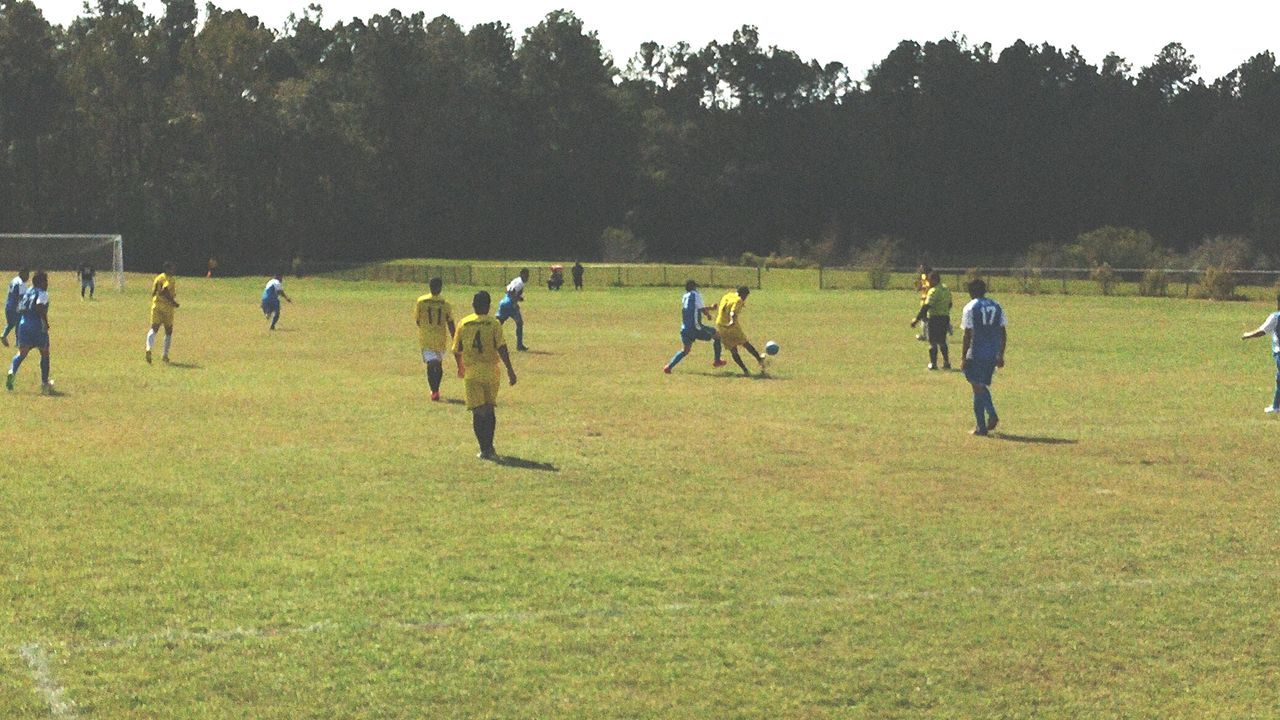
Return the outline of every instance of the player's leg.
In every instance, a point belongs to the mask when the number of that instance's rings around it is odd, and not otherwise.
[[[516,347],[517,351],[527,351],[528,349],[523,340],[523,318],[518,304],[513,303],[513,307],[512,316],[515,323]]]
[[[427,361],[427,378],[431,393],[431,400],[438,401],[440,396],[439,392],[443,376],[443,365],[441,359],[436,359]]]
[[[745,376],[749,376],[749,372],[741,357],[737,347],[730,348],[731,356],[736,364],[740,367]]]
[[[744,342],[742,345],[756,360],[760,366],[762,375],[765,371],[765,361],[763,357],[754,347],[750,342]]]
[[[15,311],[10,311],[6,309],[6,325],[2,335],[0,335],[0,344],[6,347],[9,347],[8,337],[11,332],[15,330],[19,314]]]
[[[271,318],[271,323],[269,327],[270,330],[274,330],[279,319],[280,318],[281,310],[280,306],[278,304],[274,306]]]
[[[46,391],[51,388],[52,384],[50,377],[51,362],[49,346],[47,344],[39,349],[41,357],[40,362],[42,390]]]
[[[673,368],[683,359],[688,355],[692,348],[692,341],[684,341],[681,351],[678,351],[671,359],[663,369],[664,373],[670,374]]]
[[[89,290],[89,297],[92,301],[95,291],[95,282],[93,278],[90,278],[88,282]]]
[[[971,382],[973,394],[973,408],[976,424],[973,434],[978,435],[986,435],[988,432],[985,416],[986,404],[986,388],[982,384],[975,382]]]
[[[18,353],[13,357],[6,381],[6,388],[11,392],[14,388],[14,382],[16,374],[31,348],[27,346],[19,345]]]
[[[1273,398],[1273,402],[1270,409],[1271,412],[1280,412],[1280,354],[1276,354],[1275,358],[1277,366],[1276,381],[1276,388]]]
[[[146,362],[150,364],[152,361],[152,352],[155,338],[160,327],[160,324],[153,321],[149,331],[146,337],[146,351],[145,356]]]
[[[169,359],[173,335],[173,327],[172,322],[164,324],[165,335],[164,338],[162,360],[167,363]]]

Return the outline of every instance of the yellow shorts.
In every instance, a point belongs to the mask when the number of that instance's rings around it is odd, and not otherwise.
[[[749,342],[740,326],[735,325],[733,326],[717,326],[716,330],[724,347],[730,349],[738,347]]]
[[[464,379],[464,390],[466,409],[472,410],[485,405],[495,405],[500,383],[496,376],[492,379],[478,379],[468,378]]]
[[[159,306],[151,308],[151,325],[163,325],[172,327],[174,323],[174,308],[170,307],[160,307]]]

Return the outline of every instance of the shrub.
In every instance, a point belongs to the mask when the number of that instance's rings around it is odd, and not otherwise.
[[[890,267],[881,265],[868,268],[867,273],[869,283],[872,289],[881,290],[888,289],[892,275]]]
[[[1236,282],[1234,271],[1231,267],[1210,265],[1204,268],[1199,282],[1196,288],[1196,297],[1217,300],[1232,300],[1238,297],[1235,292]]]
[[[901,249],[901,240],[887,236],[883,236],[854,251],[854,264],[867,268],[868,280],[873,289],[888,289],[892,275],[891,268]]]
[[[1065,249],[1068,260],[1095,268],[1105,265],[1123,268],[1145,268],[1161,264],[1166,252],[1147,232],[1130,228],[1107,226],[1078,235],[1076,243]]]
[[[1163,297],[1167,296],[1169,280],[1165,272],[1159,269],[1152,269],[1146,271],[1142,276],[1138,285],[1138,291],[1141,296],[1150,297]]]
[[[1101,291],[1104,296],[1112,295],[1117,282],[1117,278],[1116,274],[1109,263],[1105,262],[1091,270],[1091,279],[1097,282]]]
[[[643,240],[636,238],[629,228],[608,227],[603,231],[601,239],[602,261],[607,262],[637,262],[643,260],[646,254],[646,246]]]
[[[1204,269],[1209,267],[1226,268],[1254,268],[1257,254],[1252,242],[1247,238],[1236,236],[1217,236],[1203,240],[1201,244],[1187,254],[1186,266],[1196,269]]]
[[[1022,269],[1017,276],[1019,291],[1024,294],[1033,295],[1039,295],[1042,291],[1042,273],[1040,269],[1027,267]]]

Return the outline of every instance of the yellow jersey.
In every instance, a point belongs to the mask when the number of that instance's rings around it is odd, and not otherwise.
[[[739,296],[736,290],[724,295],[718,303],[715,325],[722,327],[728,327],[732,318],[735,325],[740,324],[740,317],[745,304],[745,300]]]
[[[465,378],[469,380],[494,381],[498,378],[498,364],[500,360],[497,350],[501,347],[506,347],[502,324],[492,315],[479,315],[472,313],[461,320],[457,325],[452,344],[452,352],[461,354],[463,359]]]
[[[428,293],[417,298],[414,309],[414,318],[418,331],[421,349],[443,353],[447,351],[451,340],[448,328],[453,321],[451,305],[441,297]]]
[[[151,305],[152,309],[169,309],[175,307],[176,295],[176,283],[174,278],[166,273],[162,273],[157,275],[153,282],[152,304]],[[169,292],[169,297],[166,297],[161,294],[166,288]],[[169,300],[171,296],[174,300]]]
[[[923,274],[922,272],[917,283],[919,289],[919,293],[922,304],[924,304],[927,298],[928,293],[931,288],[931,285],[928,274]]]

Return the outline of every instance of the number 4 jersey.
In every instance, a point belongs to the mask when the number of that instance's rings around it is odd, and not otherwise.
[[[465,379],[486,382],[495,382],[498,377],[497,365],[500,360],[497,349],[506,345],[502,324],[493,316],[472,313],[464,318],[458,323],[452,346],[453,352],[462,354],[465,372]]]
[[[1000,354],[1002,342],[1002,330],[1007,324],[1007,318],[1001,306],[993,300],[984,297],[973,299],[964,307],[961,324],[963,329],[972,331],[970,348],[968,359],[983,360],[993,360]]]

